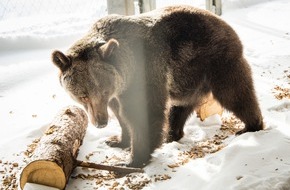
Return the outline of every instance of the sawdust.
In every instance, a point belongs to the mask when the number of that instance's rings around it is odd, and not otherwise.
[[[117,174],[113,172],[103,171],[98,171],[94,170],[94,172],[99,172],[93,175],[89,174],[79,174],[75,176],[72,176],[73,179],[80,179],[94,181],[94,184],[92,184],[93,187],[97,189],[102,188],[100,189],[105,188],[111,190],[116,190],[127,189],[138,190],[143,188],[151,182],[151,179],[147,177],[143,174],[129,174],[125,176],[122,176],[122,178]]]
[[[2,177],[0,185],[0,189],[7,190],[17,190],[18,188],[18,183],[20,171],[22,170],[23,166],[23,164],[27,164],[28,162],[28,160],[32,155],[40,139],[41,138],[36,138],[38,139],[33,140],[33,142],[27,146],[26,150],[20,154],[15,154],[16,157],[22,157],[22,161],[18,162],[12,162],[8,161],[0,160],[0,173]]]
[[[290,88],[284,88],[280,86],[276,85],[273,90],[273,93],[276,99],[281,100],[285,98],[286,99],[290,99]]]
[[[209,154],[212,154],[224,148],[226,145],[223,140],[227,139],[230,135],[233,135],[244,127],[244,124],[232,114],[231,114],[227,117],[223,117],[222,120],[222,125],[218,133],[216,134],[212,137],[201,141],[196,143],[195,146],[188,151],[185,151],[181,152],[178,156],[178,160],[180,161],[167,165],[169,168],[174,169],[186,164],[187,163],[191,160],[199,158],[202,158]]]
[[[21,169],[20,164],[17,162],[12,162],[1,160],[0,161],[0,174],[2,174],[1,185],[0,183],[1,190],[2,190],[3,187],[6,190],[16,190],[18,187],[18,182],[17,184],[18,178],[18,173]]]

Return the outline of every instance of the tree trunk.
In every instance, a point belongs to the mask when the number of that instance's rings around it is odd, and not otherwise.
[[[45,185],[61,189],[65,188],[66,184],[69,179],[70,175],[77,164],[77,157],[79,148],[82,143],[88,124],[88,119],[86,113],[81,109],[75,106],[68,106],[59,112],[50,125],[44,136],[41,139],[33,154],[31,161],[23,170],[20,177],[20,186],[22,190],[27,182]]]

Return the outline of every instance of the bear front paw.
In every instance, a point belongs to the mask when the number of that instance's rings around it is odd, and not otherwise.
[[[151,162],[149,161],[143,161],[145,162],[135,160],[134,161],[130,162],[132,163],[126,164],[126,167],[135,168],[143,168]]]
[[[108,146],[112,147],[116,147],[120,148],[125,149],[130,147],[130,143],[128,141],[120,140],[121,139],[117,136],[113,136],[111,137],[107,140],[105,142]]]

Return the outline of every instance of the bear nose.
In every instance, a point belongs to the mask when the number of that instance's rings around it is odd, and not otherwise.
[[[97,118],[93,117],[92,116],[91,121],[92,125],[96,126],[98,128],[103,128],[107,126],[108,121],[106,120],[98,120]]]
[[[96,121],[97,125],[97,128],[102,128],[106,127],[108,122],[108,118],[107,114],[99,113],[98,115],[97,113],[96,119],[97,123]]]
[[[89,115],[91,123],[98,128],[103,128],[107,126],[108,120],[108,115],[106,107],[102,109],[97,110],[96,108],[98,107],[98,108],[101,106],[95,106],[92,104],[88,104],[87,107],[87,111]]]
[[[104,120],[105,121],[99,121],[97,125],[96,124],[97,128],[103,128],[107,126],[108,121]]]

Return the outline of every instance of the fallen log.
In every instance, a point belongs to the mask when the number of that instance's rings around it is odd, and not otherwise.
[[[112,171],[125,174],[136,172],[143,172],[143,170],[139,168],[133,168],[110,166],[80,161],[76,159],[77,157],[79,148],[82,143],[88,124],[88,119],[86,113],[81,109],[75,106],[68,106],[60,111],[49,126],[44,135],[39,142],[31,157],[31,161],[22,171],[20,178],[20,185],[21,189],[24,189],[25,184],[39,184],[60,189],[64,189],[74,168],[78,166],[83,167]]]
[[[23,189],[26,182],[40,184],[58,188],[63,190],[76,164],[76,158],[78,154],[79,147],[82,143],[88,124],[88,119],[86,113],[81,109],[75,106],[69,106],[60,111],[51,124],[50,124],[48,129],[45,134],[41,139],[36,148],[31,159],[32,160],[23,170],[20,177],[20,187]]]

